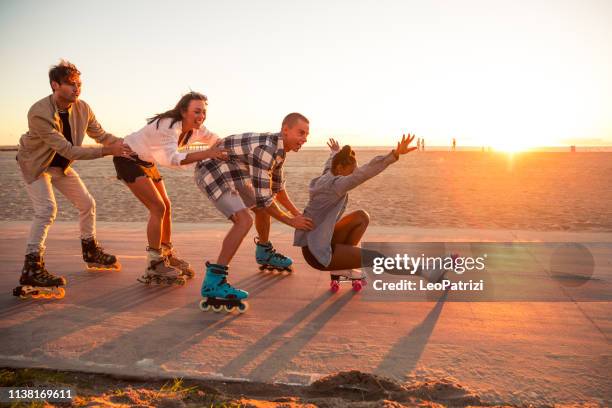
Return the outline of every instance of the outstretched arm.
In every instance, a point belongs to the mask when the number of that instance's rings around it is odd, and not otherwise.
[[[189,153],[187,155],[179,164],[184,165],[203,160],[208,159],[215,159],[228,160],[228,152],[221,148],[219,144],[217,144],[206,150]]]
[[[295,215],[292,217],[288,214],[282,211],[281,209],[274,200],[265,210],[268,214],[279,221],[292,227],[296,229],[310,231],[314,226],[311,219],[302,215],[302,214]]]
[[[301,213],[297,207],[296,207],[290,198],[287,192],[283,189],[284,190],[279,191],[275,196],[276,201],[282,205],[285,208],[294,216],[302,215],[301,214]]]
[[[391,151],[388,155],[375,157],[368,163],[356,169],[352,174],[338,178],[334,185],[337,194],[342,195],[383,171],[391,164],[398,160],[400,156],[416,150],[416,147],[410,147],[410,143],[414,140],[414,135],[403,135],[401,140],[397,143],[397,147]]]

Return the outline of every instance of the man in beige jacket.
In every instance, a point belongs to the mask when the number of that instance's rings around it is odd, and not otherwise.
[[[34,104],[28,112],[29,131],[20,138],[17,160],[25,182],[27,192],[32,202],[35,214],[28,239],[24,266],[20,280],[21,287],[16,288],[15,294],[24,296],[29,291],[35,295],[48,292],[35,289],[63,286],[66,278],[53,276],[45,268],[43,258],[47,233],[56,216],[57,208],[53,187],[65,196],[79,211],[79,222],[84,260],[90,268],[105,269],[116,269],[120,267],[115,256],[103,252],[95,237],[95,202],[77,173],[71,166],[73,161],[96,159],[107,155],[120,156],[128,155],[132,152],[120,139],[104,131],[87,103],[79,99],[81,87],[80,73],[74,65],[63,60],[49,70],[49,79],[53,93]],[[103,146],[82,146],[85,133]]]

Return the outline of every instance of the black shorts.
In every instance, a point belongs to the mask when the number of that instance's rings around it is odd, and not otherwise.
[[[312,267],[318,270],[325,271],[331,271],[335,270],[321,264],[311,252],[307,246],[301,248],[302,250],[303,256],[307,263]],[[379,252],[365,249],[361,249],[362,267],[372,267],[374,263],[374,258],[382,257],[385,258],[385,255]],[[332,257],[335,251],[336,244],[331,243],[331,247],[332,251]]]
[[[307,246],[303,247],[302,246],[302,250],[303,256],[307,263],[312,267],[318,270],[325,271],[331,271],[332,269],[321,264],[311,252]],[[335,248],[335,244],[331,244],[332,254],[333,255]]]
[[[152,163],[140,160],[136,161],[125,157],[116,157],[113,158],[113,163],[115,167],[117,175],[117,179],[121,180],[127,183],[131,183],[135,182],[136,178],[144,176],[150,178],[153,182],[158,182],[163,179],[156,166]]]

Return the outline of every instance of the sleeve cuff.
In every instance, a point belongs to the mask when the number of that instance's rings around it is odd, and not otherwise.
[[[178,153],[176,153],[176,155],[174,157],[176,161],[177,162],[173,163],[176,166],[181,166],[181,162],[186,158],[188,153],[180,152]]]

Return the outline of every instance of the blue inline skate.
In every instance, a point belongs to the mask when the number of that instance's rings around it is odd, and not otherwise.
[[[259,270],[262,272],[268,271],[275,272],[285,272],[291,273],[293,272],[291,259],[275,251],[271,242],[265,243],[260,243],[258,236],[254,240],[256,247],[256,260],[259,265]]]
[[[219,311],[231,312],[236,309],[243,314],[248,308],[248,303],[242,300],[248,298],[248,292],[232,287],[227,281],[228,267],[223,265],[213,264],[206,262],[206,271],[205,278],[202,284],[201,293],[203,298],[198,305],[202,311],[208,311],[221,312]]]

